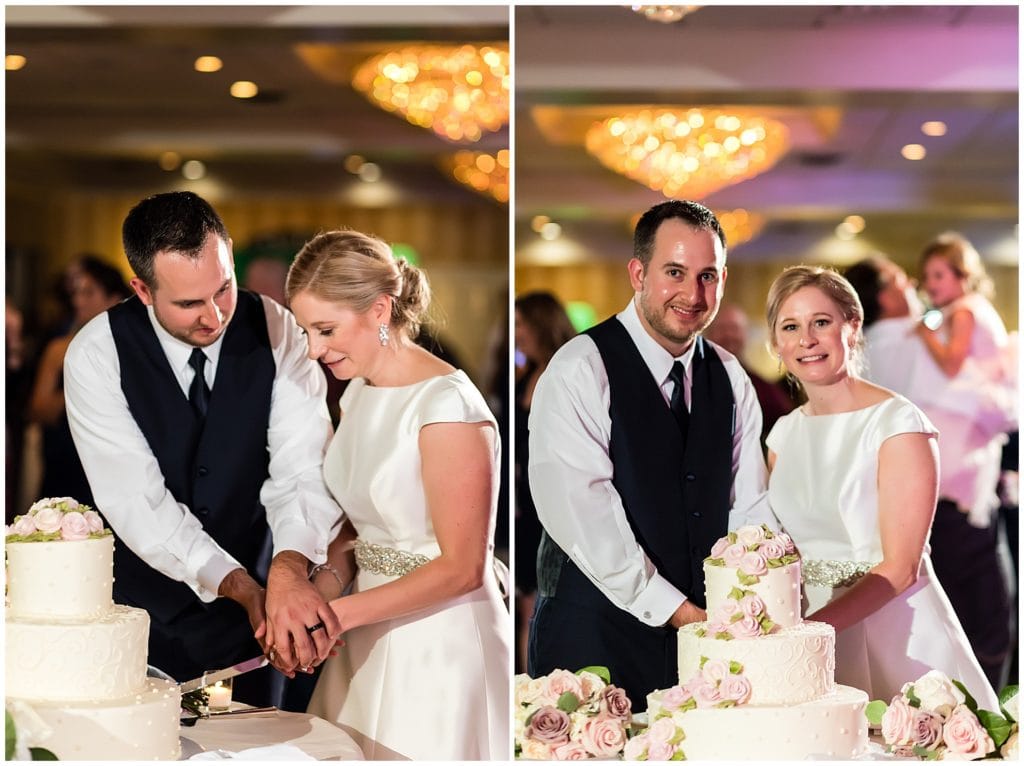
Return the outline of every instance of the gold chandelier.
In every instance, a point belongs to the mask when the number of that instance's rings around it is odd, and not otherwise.
[[[375,56],[359,66],[353,75],[353,86],[385,110],[401,113],[412,124],[431,129],[441,137],[454,141],[478,141],[484,133],[500,130],[508,121],[510,78],[508,46],[463,44],[458,46],[414,45]]]
[[[673,23],[679,21],[687,15],[699,9],[702,6],[694,5],[687,6],[669,5],[631,5],[632,10],[642,15],[647,19],[664,23]]]
[[[509,202],[509,169],[510,161],[508,149],[501,149],[496,155],[465,150],[459,151],[443,160],[443,166],[456,180],[478,192],[489,195],[501,203]]]
[[[586,149],[606,166],[670,197],[684,196],[690,199],[700,199],[726,186],[758,175],[773,166],[788,149],[788,131],[781,122],[765,118],[735,114],[713,109],[692,108],[688,110],[645,110],[607,119],[592,126],[586,133]]]

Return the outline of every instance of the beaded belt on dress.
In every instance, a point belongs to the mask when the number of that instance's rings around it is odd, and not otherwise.
[[[428,556],[421,554],[414,554],[357,539],[354,547],[356,563],[361,570],[389,576],[402,576],[407,574],[431,560]]]
[[[802,560],[802,578],[805,584],[833,587],[845,587],[853,584],[862,577],[878,563],[876,562],[863,562],[840,560],[806,560]]]

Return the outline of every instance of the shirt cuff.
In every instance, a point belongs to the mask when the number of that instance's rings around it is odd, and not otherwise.
[[[646,586],[629,607],[629,611],[638,619],[645,624],[653,627],[657,627],[666,625],[680,605],[688,598],[663,577],[656,573],[651,578]]]
[[[327,542],[314,530],[304,524],[290,523],[275,528],[272,533],[274,546],[273,551],[276,556],[280,551],[291,550],[302,554],[314,565],[326,562],[327,558]]]
[[[232,558],[215,553],[199,570],[196,577],[197,583],[194,589],[199,597],[204,602],[211,602],[218,597],[219,587],[224,578],[232,571],[244,567],[237,561]]]

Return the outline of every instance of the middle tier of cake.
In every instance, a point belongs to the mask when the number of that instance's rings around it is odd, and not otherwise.
[[[697,634],[707,623],[695,623],[683,626],[678,632],[678,668],[680,683],[684,683],[699,673],[703,658],[739,662],[752,687],[750,705],[779,705],[796,704],[829,695],[835,689],[835,631],[829,624],[811,621],[798,624],[752,640],[725,640]]]

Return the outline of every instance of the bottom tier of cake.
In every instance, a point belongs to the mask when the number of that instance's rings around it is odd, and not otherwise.
[[[865,710],[868,700],[866,692],[838,684],[832,693],[811,701],[789,706],[763,705],[742,705],[726,709],[712,708],[698,709],[676,714],[675,719],[686,735],[681,745],[687,760],[722,760],[741,759],[764,760],[790,760],[817,759],[845,760],[857,757],[867,750],[868,734]],[[652,722],[661,709],[660,691],[648,695],[648,717]]]
[[[83,702],[26,701],[52,731],[49,737],[36,744],[53,752],[61,760],[177,760],[180,755],[180,693],[177,684],[159,679],[147,679],[146,689],[139,694],[118,699]]]

